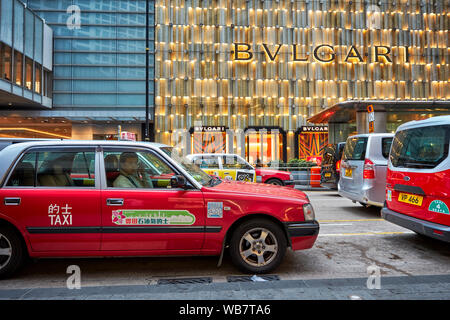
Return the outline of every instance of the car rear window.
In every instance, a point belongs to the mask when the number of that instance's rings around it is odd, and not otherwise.
[[[339,143],[338,146],[338,153],[337,160],[341,160],[344,148],[345,148],[345,143]]]
[[[390,161],[394,167],[415,168],[434,168],[448,156],[449,147],[450,125],[443,125],[441,126],[425,127],[399,131],[396,134],[394,138],[390,155]]]
[[[391,138],[382,138],[382,154],[384,158],[388,159],[391,146],[392,145],[393,137],[389,137]]]
[[[346,160],[364,160],[365,158],[366,149],[368,138],[366,137],[350,137],[349,139],[348,137],[344,150],[343,159]]]

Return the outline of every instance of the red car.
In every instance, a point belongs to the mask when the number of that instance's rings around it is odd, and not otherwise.
[[[414,121],[401,125],[397,130],[390,151],[387,178],[386,199],[382,214],[383,218],[391,222],[427,236],[448,242],[450,242],[450,160],[449,151],[450,129],[450,116],[439,116],[420,121]]]
[[[138,256],[177,255],[222,255],[227,248],[234,264],[244,272],[263,273],[271,271],[281,263],[287,247],[296,250],[311,248],[318,236],[319,226],[307,196],[301,191],[269,185],[213,179],[189,160],[178,157],[173,149],[162,144],[108,141],[54,141],[21,143],[9,146],[0,151],[0,277],[10,275],[20,266],[27,255],[34,257]],[[119,161],[117,169],[114,158]]]

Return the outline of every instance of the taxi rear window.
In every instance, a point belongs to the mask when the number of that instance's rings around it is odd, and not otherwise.
[[[415,168],[434,168],[445,159],[448,157],[449,147],[450,125],[444,125],[438,126],[417,128],[399,131],[395,135],[390,154],[390,161],[394,167]]]

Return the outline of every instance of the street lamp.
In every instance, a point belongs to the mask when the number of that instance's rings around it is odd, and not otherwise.
[[[146,106],[145,113],[145,121],[144,140],[146,141],[150,141],[149,132],[149,0],[146,0],[146,70],[146,91],[145,89],[146,95],[145,101]]]

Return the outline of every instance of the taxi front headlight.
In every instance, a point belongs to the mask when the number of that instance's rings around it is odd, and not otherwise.
[[[308,203],[304,205],[303,206],[304,220],[307,221],[314,221],[315,219],[315,213],[313,207],[310,203]]]

